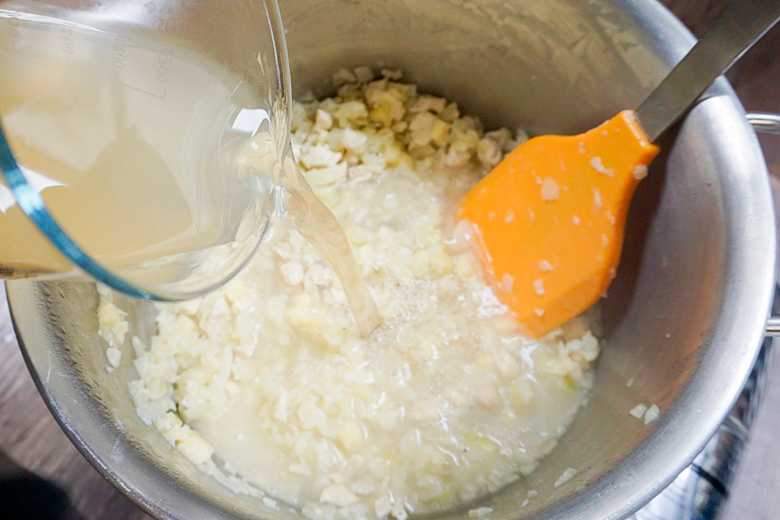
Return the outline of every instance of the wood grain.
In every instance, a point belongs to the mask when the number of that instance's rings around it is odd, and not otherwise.
[[[91,467],[72,445],[48,412],[25,367],[7,318],[4,295],[0,292],[0,434],[0,484],[11,482],[26,484],[36,481],[30,477],[38,475],[67,493],[67,499],[59,516],[49,516],[63,520],[146,520],[151,519],[117,491]],[[732,487],[724,518],[728,520],[755,519],[759,520],[780,518],[780,452],[777,448],[775,438],[780,429],[780,356],[775,356],[767,391],[759,411],[744,458]],[[780,30],[775,29],[747,55],[730,75],[737,92],[748,110],[780,112]],[[697,34],[701,34],[723,8],[728,0],[663,0],[665,4]],[[780,139],[762,139],[776,184],[780,187]],[[41,499],[57,506],[57,488],[39,488]],[[11,511],[0,494],[0,517],[13,518]],[[19,518],[49,518],[40,513]],[[19,502],[19,495],[14,495],[14,502]]]

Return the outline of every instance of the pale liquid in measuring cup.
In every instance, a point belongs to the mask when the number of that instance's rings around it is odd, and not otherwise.
[[[249,140],[273,142],[268,100],[254,99],[243,83],[210,60],[152,42],[131,41],[109,33],[0,9],[0,75],[5,81],[0,93],[0,114],[12,148],[26,178],[43,197],[50,212],[81,247],[108,268],[130,268],[164,260],[165,270],[138,269],[136,279],[145,282],[186,276],[191,271],[203,268],[207,258],[226,254],[219,248],[245,241],[271,218],[279,190],[273,189],[271,171],[254,171],[252,176],[236,174],[235,159]],[[301,204],[293,204],[295,224],[333,266],[347,295],[362,333],[367,334],[381,321],[374,304],[359,276],[352,252],[334,216],[308,189],[296,169],[285,189]],[[23,276],[71,272],[74,266],[57,251],[20,210],[7,186],[0,182],[0,275]],[[224,274],[215,269],[215,283]]]
[[[201,249],[228,239],[239,223],[224,200],[238,189],[252,187],[226,175],[221,186],[208,185],[218,176],[206,177],[207,168],[220,166],[208,161],[208,154],[220,153],[218,140],[204,138],[214,126],[228,123],[236,108],[229,99],[239,80],[219,77],[213,64],[177,58],[171,53],[132,43],[120,37],[87,28],[19,18],[7,12],[0,19],[0,75],[4,78],[0,96],[0,114],[13,151],[27,178],[42,195],[51,213],[87,252],[107,266],[121,266]],[[0,193],[0,265],[7,269],[42,273],[67,271],[73,268],[24,216],[5,185]]]

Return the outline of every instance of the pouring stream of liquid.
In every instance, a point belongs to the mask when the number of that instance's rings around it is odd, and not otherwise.
[[[292,219],[298,231],[326,260],[330,264],[337,276],[346,295],[348,303],[362,337],[367,337],[383,322],[374,301],[360,275],[359,269],[345,233],[334,215],[323,202],[318,199],[305,179],[288,150],[284,155],[280,180],[285,192],[284,209]]]

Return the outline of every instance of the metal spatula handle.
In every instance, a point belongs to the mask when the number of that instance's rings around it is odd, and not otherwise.
[[[733,0],[712,27],[638,108],[636,112],[643,127],[650,138],[655,141],[663,131],[679,119],[718,76],[730,68],[733,63],[737,60],[780,19],[780,0]]]

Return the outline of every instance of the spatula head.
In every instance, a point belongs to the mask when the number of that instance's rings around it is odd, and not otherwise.
[[[529,336],[539,337],[562,325],[595,303],[605,292],[616,271],[622,246],[624,225],[630,201],[638,182],[647,174],[647,167],[660,150],[650,142],[633,111],[624,111],[597,128],[576,136],[542,136],[527,141],[514,150],[471,190],[461,202],[458,217],[473,223],[475,243],[487,278],[501,301],[508,306],[517,321]]]

